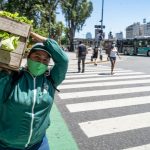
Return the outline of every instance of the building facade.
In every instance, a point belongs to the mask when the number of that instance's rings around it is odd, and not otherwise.
[[[121,33],[116,33],[116,37],[115,35],[116,39],[121,40],[123,39],[123,32],[119,32]]]
[[[126,28],[126,38],[134,38],[139,37],[150,36],[150,21],[149,23],[141,24],[138,22],[136,23],[135,23],[131,25]]]

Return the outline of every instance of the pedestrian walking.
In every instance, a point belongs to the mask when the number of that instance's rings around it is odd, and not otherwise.
[[[98,52],[98,47],[96,45],[93,50],[93,55],[92,56],[94,63],[95,66],[97,66],[97,62]]]
[[[114,43],[113,43],[111,49],[110,50],[109,59],[110,57],[111,67],[111,75],[115,74],[114,73],[114,69],[116,61],[117,54],[119,58],[120,58],[117,47],[116,47]]]
[[[83,74],[85,70],[85,62],[86,56],[88,52],[86,47],[82,42],[81,40],[79,43],[79,45],[77,49],[78,65],[78,73],[81,71]],[[80,65],[82,61],[82,70],[81,67]]]
[[[35,39],[38,43],[34,45],[31,49],[27,58],[27,67],[22,69],[17,72],[8,70],[1,68],[0,71],[0,89],[1,87],[0,96],[0,150],[50,150],[49,146],[48,141],[46,137],[46,130],[50,124],[50,113],[54,99],[54,95],[58,85],[64,80],[67,71],[68,63],[68,58],[64,51],[60,47],[57,42],[51,39],[48,39],[35,33],[31,32],[30,36]],[[50,71],[48,71],[48,65],[51,58],[54,62],[54,65]]]
[[[101,62],[103,59],[102,48],[101,46],[99,49],[99,58]]]

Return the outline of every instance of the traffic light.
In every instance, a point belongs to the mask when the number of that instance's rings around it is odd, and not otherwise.
[[[103,32],[103,30],[100,29],[99,32],[101,35]]]
[[[103,41],[103,38],[101,34],[99,37],[100,42],[102,39]]]
[[[97,35],[99,35],[99,39],[100,41],[104,39],[105,38],[105,34],[104,34],[103,30],[99,30],[99,34]]]

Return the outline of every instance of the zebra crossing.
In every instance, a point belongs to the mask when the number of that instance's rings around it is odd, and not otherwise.
[[[125,70],[121,68],[116,69],[115,74],[110,76],[110,67],[105,66],[101,65],[102,66],[94,67],[89,65],[85,73],[76,73],[76,68],[69,68],[65,81],[57,88],[62,91],[58,95],[62,102],[63,101],[68,114],[73,117],[80,114],[80,113],[84,113],[85,117],[84,119],[80,119],[76,123],[74,120],[74,124],[77,124],[78,130],[81,134],[81,131],[87,139],[85,139],[89,145],[89,149],[85,145],[85,147],[81,143],[83,139],[78,139],[80,150],[150,150],[150,137],[146,134],[150,133],[150,75],[146,74],[142,72],[135,72],[131,70]],[[85,119],[90,114],[94,114],[96,117],[89,120]],[[116,110],[120,113],[114,115],[114,110]],[[97,146],[94,145],[96,140],[98,141]],[[119,141],[117,143],[113,140],[117,139]],[[124,142],[127,144],[122,144],[123,140],[127,140]],[[101,112],[101,117],[98,116],[99,112]],[[110,114],[106,117],[105,112]],[[102,113],[104,113],[104,117],[102,117]],[[127,133],[127,137],[123,136]],[[146,139],[143,139],[144,134]],[[140,139],[140,133],[142,136]],[[106,139],[106,141],[103,140]]]

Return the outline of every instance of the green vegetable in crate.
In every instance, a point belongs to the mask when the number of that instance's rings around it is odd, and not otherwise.
[[[19,37],[13,36],[11,37],[3,40],[2,38],[1,44],[1,48],[8,51],[13,51],[17,48],[19,41]]]
[[[33,20],[29,20],[24,16],[20,16],[19,13],[15,12],[17,13],[12,13],[5,11],[0,11],[0,16],[8,18],[10,18],[19,22],[23,22],[31,25],[33,24]]]
[[[6,39],[10,37],[10,34],[6,32],[2,31],[0,31],[0,38],[5,39]]]

